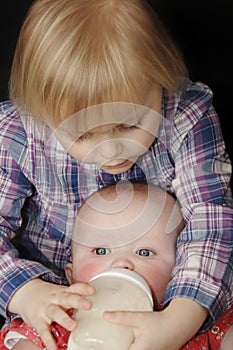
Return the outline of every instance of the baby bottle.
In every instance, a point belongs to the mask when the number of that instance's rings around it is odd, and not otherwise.
[[[104,320],[103,315],[104,311],[112,311],[116,310],[127,311],[153,311],[153,301],[150,289],[144,279],[136,273],[129,270],[116,268],[105,271],[97,275],[90,280],[90,284],[94,285],[96,290],[95,294],[87,297],[92,301],[92,307],[90,311],[78,310],[76,314],[78,325],[74,331],[70,335],[68,345],[68,350],[127,350],[134,339],[133,330],[129,327],[113,324]]]

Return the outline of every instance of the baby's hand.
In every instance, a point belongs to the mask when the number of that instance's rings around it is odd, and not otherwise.
[[[20,339],[12,348],[12,350],[38,350],[42,348],[39,347],[34,343],[30,340],[26,339]]]
[[[26,284],[17,291],[12,298],[9,304],[8,311],[19,314],[25,322],[35,329],[41,337],[48,350],[55,350],[56,346],[52,335],[50,331],[49,327],[52,322],[56,322],[71,332],[76,327],[76,323],[67,312],[69,309],[78,309],[89,310],[91,307],[91,301],[85,299],[85,296],[94,294],[94,287],[91,286],[85,283],[77,283],[67,287],[49,283],[39,279],[34,279]]]

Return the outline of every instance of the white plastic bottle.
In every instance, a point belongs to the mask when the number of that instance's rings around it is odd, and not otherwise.
[[[135,272],[125,269],[111,269],[99,274],[90,280],[90,283],[94,285],[96,289],[96,293],[92,296],[88,297],[93,303],[91,310],[87,311],[79,310],[76,315],[78,322],[77,328],[71,333],[68,344],[68,350],[127,350],[134,339],[133,330],[128,327],[112,324],[104,320],[103,315],[104,311],[122,310],[135,311],[153,311],[153,300],[150,289],[144,279]]]

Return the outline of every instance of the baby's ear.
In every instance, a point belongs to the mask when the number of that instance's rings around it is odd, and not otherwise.
[[[166,233],[169,234],[174,232],[178,235],[184,227],[184,222],[182,213],[180,207],[176,201],[175,206],[174,204],[172,211],[169,216],[166,227]]]
[[[65,271],[66,277],[70,285],[71,283],[72,285],[72,263],[67,263],[65,267]]]

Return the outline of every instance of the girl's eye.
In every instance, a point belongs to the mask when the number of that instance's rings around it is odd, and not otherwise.
[[[75,141],[78,142],[87,141],[91,139],[93,135],[91,132],[87,132],[83,134],[84,135],[79,136],[77,140]]]
[[[154,252],[150,251],[152,250],[146,249],[140,249],[135,253],[141,256],[147,257],[150,256],[154,255]]]
[[[96,248],[92,251],[97,255],[105,255],[110,254],[110,250],[109,249],[100,247],[101,248]]]

